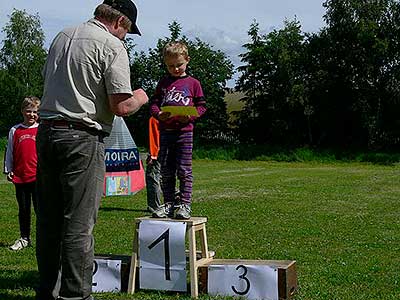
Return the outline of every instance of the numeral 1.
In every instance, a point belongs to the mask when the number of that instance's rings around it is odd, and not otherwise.
[[[168,229],[163,233],[153,242],[148,246],[149,251],[150,250],[163,240],[164,240],[164,252],[165,260],[164,258],[165,264],[165,274],[166,280],[171,280],[170,269],[170,262],[169,243],[169,229]]]

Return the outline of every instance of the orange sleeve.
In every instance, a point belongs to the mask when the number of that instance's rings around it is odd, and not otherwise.
[[[149,145],[150,155],[152,159],[157,159],[158,154],[160,146],[159,141],[159,129],[158,120],[153,117],[152,116],[149,120]]]

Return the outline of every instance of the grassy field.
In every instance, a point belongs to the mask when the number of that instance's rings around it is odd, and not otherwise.
[[[194,160],[194,192],[193,215],[208,217],[207,230],[209,249],[216,251],[216,258],[268,259],[279,260],[296,260],[299,288],[294,300],[335,299],[381,299],[400,300],[400,214],[399,209],[400,183],[400,165],[389,166],[355,163],[290,163]],[[1,178],[0,186],[0,299],[10,300],[23,299],[33,299],[37,277],[34,247],[15,253],[7,248],[18,236],[17,208],[13,186]],[[103,199],[95,232],[96,243],[95,252],[130,255],[132,250],[134,219],[145,215],[145,190],[131,197],[109,197]],[[189,299],[189,295],[146,291],[139,291],[133,295],[122,294],[96,294],[97,299]],[[201,295],[199,299],[222,299]]]

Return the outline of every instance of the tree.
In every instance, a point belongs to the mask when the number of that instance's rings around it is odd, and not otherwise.
[[[300,25],[297,20],[289,21],[285,20],[283,29],[273,31],[266,35],[260,35],[257,21],[253,22],[248,32],[251,42],[243,46],[248,51],[240,56],[244,65],[238,68],[241,73],[237,85],[237,89],[245,93],[245,107],[237,121],[238,127],[241,133],[241,139],[258,143],[272,142],[282,144],[292,144],[302,142],[305,123],[304,110],[304,93],[305,89],[303,61],[304,53],[304,37],[301,32]]]
[[[0,101],[1,105],[0,116],[0,131],[4,134],[12,124],[16,123],[20,118],[20,113],[19,104],[25,96],[29,95],[42,96],[43,82],[41,73],[46,57],[46,51],[44,48],[44,35],[38,15],[29,15],[26,11],[14,9],[8,22],[3,29],[5,35],[0,52]]]
[[[298,21],[286,22],[283,29],[273,31],[266,35],[259,35],[258,23],[254,22],[248,32],[251,42],[245,45],[246,52],[240,56],[244,65],[239,68],[241,74],[236,87],[247,94],[244,100],[246,106],[238,119],[241,139],[259,143],[276,143],[281,144],[288,140],[293,144],[298,145],[304,143],[320,146],[339,147],[349,146],[376,149],[400,146],[400,120],[397,115],[400,108],[400,2],[395,0],[327,0],[324,4],[327,10],[324,17],[327,25],[317,33],[302,35]],[[263,132],[262,136],[252,133]]]
[[[325,114],[320,115],[321,119],[329,129],[326,132],[332,142],[338,145],[356,144],[360,146],[381,147],[399,140],[398,122],[394,122],[392,111],[399,110],[399,94],[393,86],[398,86],[399,58],[399,2],[392,0],[369,1],[361,0],[348,0],[334,1],[330,0],[323,3],[327,9],[325,17],[327,27],[320,33],[325,45],[319,51],[325,51],[326,55],[322,71],[330,77],[324,80],[327,91],[326,107],[321,107]]]

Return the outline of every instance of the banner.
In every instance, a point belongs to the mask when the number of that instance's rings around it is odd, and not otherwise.
[[[131,195],[136,193],[145,187],[145,181],[143,164],[140,158],[139,152],[135,143],[123,118],[116,116],[114,119],[112,130],[109,136],[104,139],[105,145],[105,157],[106,171],[104,183],[104,190],[103,192],[105,196],[124,195]]]

